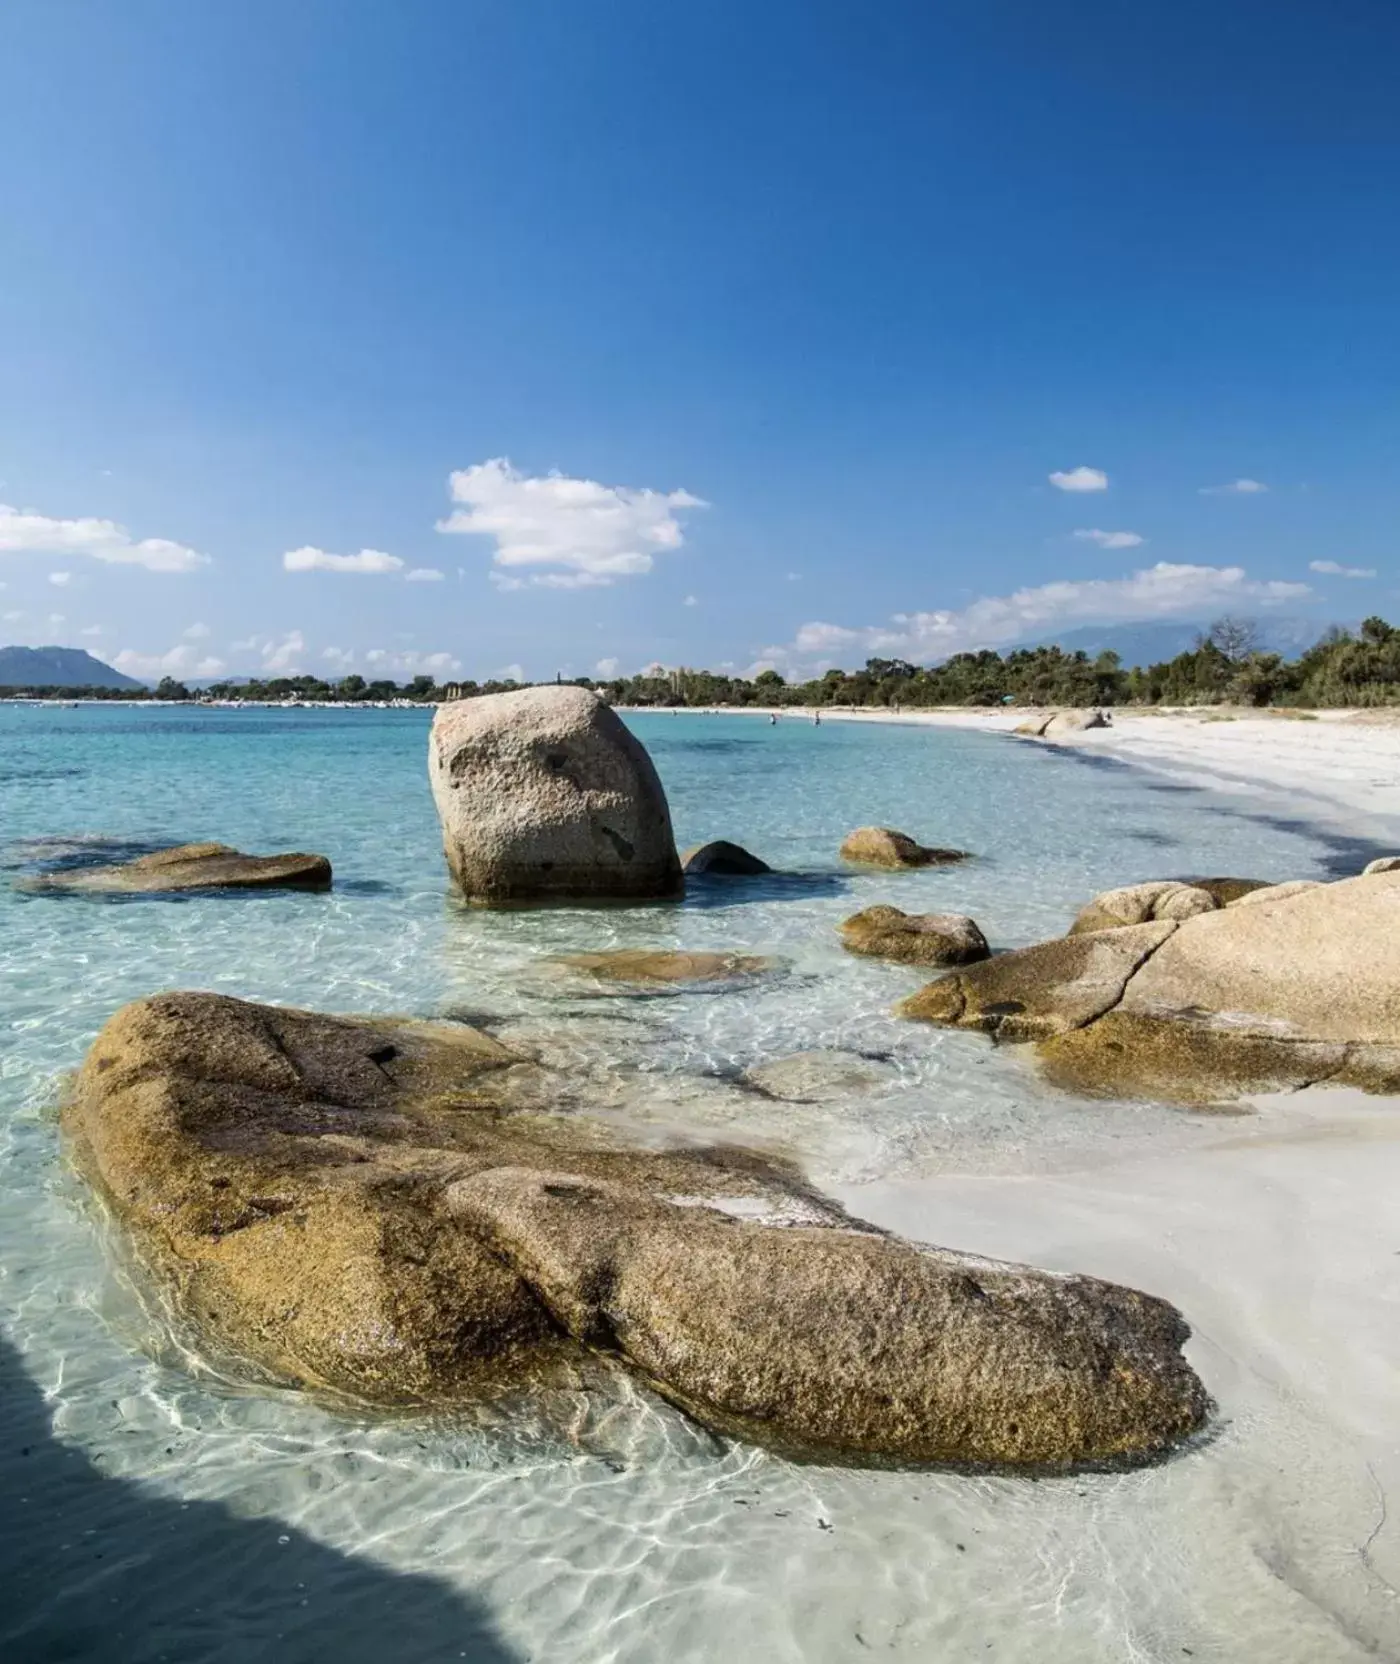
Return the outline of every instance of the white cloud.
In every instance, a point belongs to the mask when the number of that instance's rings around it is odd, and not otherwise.
[[[609,576],[588,572],[553,572],[531,575],[528,579],[513,577],[508,574],[493,570],[489,575],[491,582],[501,592],[513,592],[533,588],[569,590],[609,586],[614,580]]]
[[[26,616],[23,611],[15,610],[5,612],[2,616],[4,622],[15,622],[22,621]]]
[[[109,661],[118,670],[141,681],[154,682],[167,675],[177,678],[188,676],[218,676],[227,668],[223,661],[213,656],[201,656],[193,646],[179,645],[162,654],[146,654],[130,649],[123,649]]]
[[[693,594],[688,594],[684,599],[683,605],[687,607],[694,607],[698,605],[698,598]]]
[[[66,571],[56,571],[49,574],[49,583],[58,587],[65,587],[71,583],[72,574]]]
[[[260,670],[274,674],[285,674],[300,670],[307,646],[301,630],[291,630],[280,638],[255,635],[230,644],[230,652],[242,656],[253,656],[260,660]]]
[[[78,632],[80,636],[87,637],[100,637],[104,632],[103,627],[99,625],[84,627]]]
[[[406,582],[438,582],[444,580],[444,573],[438,569],[426,567],[410,569],[405,575]]]
[[[260,649],[264,669],[274,674],[288,674],[300,671],[306,650],[305,640],[300,630],[291,630],[279,640],[273,640],[263,643]]]
[[[66,615],[59,613],[51,613],[48,618],[49,624],[55,626],[60,625],[66,622]]]
[[[599,660],[595,666],[595,675],[609,681],[618,675],[620,668],[620,660],[616,657],[607,657]]]
[[[320,656],[343,672],[349,672],[358,666],[378,679],[408,680],[419,674],[441,675],[445,673],[460,673],[463,667],[460,659],[446,651],[422,653],[415,650],[399,652],[378,648],[361,653],[354,649],[326,647]]]
[[[802,575],[798,572],[789,570],[786,574],[787,581],[792,582],[800,581]]]
[[[1101,470],[1081,465],[1067,471],[1053,471],[1048,476],[1049,482],[1061,491],[1080,493],[1104,491],[1108,486],[1108,475]]]
[[[282,562],[285,571],[292,572],[318,571],[374,575],[395,573],[403,569],[404,561],[386,552],[366,548],[353,555],[336,555],[308,545],[283,553]]]
[[[1051,582],[1006,596],[977,598],[966,609],[895,614],[886,626],[847,627],[823,622],[803,623],[790,645],[764,648],[762,662],[790,672],[819,670],[839,661],[849,665],[870,656],[899,656],[917,662],[934,662],[961,651],[1003,647],[1050,633],[1069,624],[1134,622],[1296,602],[1312,592],[1305,583],[1251,580],[1243,568],[1160,563],[1122,578]]]
[[[1317,574],[1354,579],[1375,579],[1378,570],[1345,566],[1333,560],[1316,560],[1309,563],[1309,570]]]
[[[526,679],[524,668],[518,663],[513,663],[503,667],[493,674],[492,679],[503,681],[511,680],[523,683]]]
[[[207,625],[200,622],[196,622],[187,628],[183,633],[184,638],[192,641],[206,639],[212,633]]]
[[[1142,535],[1129,531],[1107,531],[1094,528],[1074,530],[1073,538],[1093,543],[1102,549],[1111,550],[1134,548],[1142,545],[1146,540]]]
[[[126,530],[112,521],[93,518],[58,519],[0,504],[0,553],[30,552],[86,555],[108,563],[142,566],[157,573],[189,572],[211,564],[210,557],[171,540],[151,538],[134,542]]]
[[[437,524],[440,531],[488,536],[495,540],[494,564],[501,569],[542,567],[563,569],[499,582],[502,588],[517,589],[526,586],[567,588],[610,584],[618,578],[651,571],[654,551],[680,548],[684,535],[675,511],[706,506],[702,500],[683,490],[667,492],[606,485],[557,473],[526,477],[502,457],[453,472],[448,482],[453,502],[465,505]]]
[[[1265,493],[1270,489],[1265,483],[1249,478],[1240,478],[1222,485],[1200,488],[1200,494],[1213,495],[1252,495]]]

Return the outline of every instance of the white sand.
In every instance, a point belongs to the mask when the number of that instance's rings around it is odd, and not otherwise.
[[[1235,1603],[1274,1609],[1281,1599],[1296,1605],[1300,1658],[1400,1658],[1400,1522],[1390,1501],[1400,1494],[1400,1102],[1340,1088],[1257,1101],[1258,1118],[1198,1121],[1199,1146],[1179,1154],[1127,1153],[1113,1164],[1012,1176],[964,1175],[843,1187],[839,1196],[856,1213],[908,1235],[978,1252],[1127,1281],[1173,1299],[1194,1325],[1189,1354],[1219,1403],[1222,1431],[1215,1442],[1176,1461],[1160,1477],[1166,1496],[1153,1524],[1164,1575],[1175,1577],[1210,1633]]]

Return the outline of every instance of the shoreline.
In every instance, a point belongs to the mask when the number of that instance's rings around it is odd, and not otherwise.
[[[1340,709],[1303,713],[1206,706],[1109,709],[1109,725],[1049,742],[1026,738],[1021,742],[1144,768],[1184,785],[1256,797],[1279,811],[1358,836],[1393,840],[1400,851],[1400,711]],[[974,709],[944,707],[900,712],[859,708],[821,709],[822,722],[942,728],[1009,736],[1030,713],[1030,707]],[[752,715],[812,726],[811,712],[791,707],[687,708],[684,714]],[[639,714],[653,708],[622,708]]]

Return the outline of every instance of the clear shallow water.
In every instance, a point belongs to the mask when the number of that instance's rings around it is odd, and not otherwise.
[[[333,894],[108,901],[0,893],[0,1143],[7,1187],[0,1217],[0,1323],[8,1337],[5,1421],[12,1509],[3,1552],[43,1590],[0,1619],[18,1625],[6,1658],[253,1659],[841,1660],[872,1651],[916,1659],[1325,1659],[1376,1656],[1253,1540],[1259,1499],[1284,1508],[1325,1472],[1342,1514],[1372,1506],[1365,1479],[1302,1414],[1272,1405],[1229,1421],[1216,1444],[1149,1473],[1050,1483],[802,1468],[712,1439],[646,1397],[487,1424],[354,1419],[286,1393],[247,1390],[178,1353],[126,1287],[60,1158],[51,1113],[62,1079],[118,1004],[163,987],[196,987],[334,1010],[490,1016],[594,1072],[625,1076],[628,1119],[655,1133],[737,1133],[795,1151],[823,1184],[1084,1168],[1131,1150],[1182,1151],[1201,1124],[1157,1105],[1077,1103],[1040,1085],[1020,1052],[893,1021],[888,1008],[921,977],[843,954],[834,925],[872,902],[973,913],[997,947],[1056,933],[1086,896],[1117,882],[1195,872],[1290,878],[1357,870],[1374,850],[1241,802],[1170,785],[1107,763],[958,731],[660,715],[633,718],[668,787],[680,843],[733,837],[782,870],[773,880],[697,886],[682,907],[479,914],[449,902],[425,775],[426,713],[0,708],[0,859],[15,877],[93,837],[139,846],[215,837],[249,850],[324,850],[337,869]],[[780,956],[783,972],[739,992],[583,999],[542,970],[549,954],[611,945],[731,949]],[[886,1059],[889,1079],[869,1096],[823,1105],[768,1104],[729,1085],[749,1064],[823,1046],[857,1049]],[[849,874],[834,859],[842,834],[874,821],[979,855],[966,866],[890,877]]]

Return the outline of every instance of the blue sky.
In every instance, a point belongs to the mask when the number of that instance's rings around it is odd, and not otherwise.
[[[707,4],[264,0],[7,0],[0,26],[0,504],[0,641],[79,644],[139,675],[276,670],[554,674],[664,662],[805,670],[891,651],[919,659],[1091,622],[1238,612],[1400,617],[1396,469],[1400,416],[1400,8],[1390,0],[1078,0],[933,0],[875,8],[818,0],[707,0]]]

